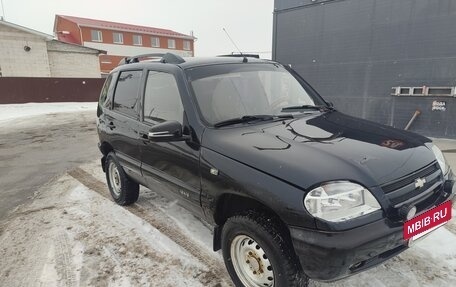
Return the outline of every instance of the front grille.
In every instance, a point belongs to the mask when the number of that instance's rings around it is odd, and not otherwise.
[[[386,184],[382,186],[382,188],[385,193],[389,193],[393,191],[403,187],[409,184],[414,183],[417,178],[422,178],[428,176],[428,175],[433,173],[438,170],[439,170],[439,167],[437,163],[433,163],[435,164],[432,164],[405,177]]]
[[[412,204],[416,205],[424,201],[429,198],[441,189],[444,181],[442,173],[437,163],[432,164],[423,168],[407,176],[386,184],[381,187],[392,204],[394,208],[397,208],[404,204]],[[417,179],[425,179],[426,181],[423,187],[416,187],[415,183]]]

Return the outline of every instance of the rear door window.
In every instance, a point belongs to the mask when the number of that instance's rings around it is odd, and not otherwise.
[[[113,109],[117,111],[122,114],[132,117],[137,118],[139,114],[138,112],[139,108],[139,92],[141,83],[142,71],[123,71],[119,75],[115,92],[114,97],[114,102]]]

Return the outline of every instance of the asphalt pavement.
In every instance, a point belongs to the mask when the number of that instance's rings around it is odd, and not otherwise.
[[[59,176],[67,171],[84,163],[95,159],[100,156],[97,146],[98,139],[96,131],[96,116],[95,111],[83,111],[85,112],[59,113],[19,119],[0,124],[0,221],[4,220],[7,215],[19,205],[27,202],[42,185],[54,178]]]

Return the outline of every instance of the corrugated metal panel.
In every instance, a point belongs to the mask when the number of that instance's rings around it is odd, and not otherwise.
[[[456,19],[456,1],[446,0],[358,0],[332,1],[325,4],[303,6],[299,8],[285,10],[308,1],[275,0],[277,10],[274,16],[274,36],[273,55],[274,59],[285,64],[290,64],[326,98],[334,102],[337,108],[346,113],[403,128],[416,109],[422,109],[422,114],[412,126],[411,130],[420,132],[426,135],[456,138],[455,121],[455,98],[445,98],[447,111],[431,111],[432,101],[439,99],[410,97],[398,99],[390,95],[392,86],[456,86],[456,30],[454,26]]]
[[[329,2],[338,1],[346,1],[344,0],[289,0],[283,1],[279,0],[275,0],[274,7],[276,11],[280,11],[299,8],[304,6],[313,5],[318,5],[325,4]]]
[[[9,104],[35,102],[97,102],[105,79],[97,78],[45,78],[9,77],[0,77],[0,104]]]

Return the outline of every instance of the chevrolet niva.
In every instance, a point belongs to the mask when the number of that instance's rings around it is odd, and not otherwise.
[[[440,150],[426,137],[343,114],[326,101],[303,79],[289,67],[272,61],[243,57],[184,58],[169,53],[161,55],[145,55],[127,58],[109,74],[100,96],[97,121],[102,165],[112,197],[119,205],[128,205],[137,201],[141,185],[179,202],[191,212],[213,226],[213,249],[222,251],[227,270],[236,286],[256,287],[265,286],[306,286],[309,278],[322,281],[333,281],[370,268],[406,250],[416,238],[404,239],[403,230],[405,222],[442,203],[454,201],[456,191],[453,174]]]

